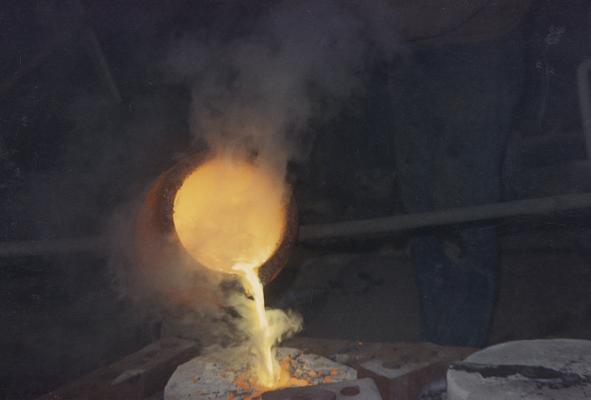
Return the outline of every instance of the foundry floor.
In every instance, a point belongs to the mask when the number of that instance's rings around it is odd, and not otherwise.
[[[378,252],[359,254],[330,254],[307,258],[300,266],[298,273],[287,291],[277,296],[275,302],[279,305],[297,306],[305,313],[305,336],[357,340],[397,342],[402,341],[419,341],[421,336],[418,293],[414,280],[413,266],[405,255],[389,249]],[[521,252],[512,250],[502,256],[498,301],[491,328],[490,343],[519,339],[555,337],[591,338],[591,297],[588,292],[591,285],[591,259],[578,252]]]
[[[150,333],[130,317],[109,286],[108,273],[103,280],[96,280],[96,271],[100,270],[101,260],[94,265],[80,264],[80,258],[60,259],[60,266],[24,264],[6,265],[3,274],[18,274],[18,278],[0,281],[2,298],[0,305],[7,327],[0,332],[0,343],[4,360],[0,374],[0,398],[28,398],[23,393],[40,393],[137,350],[150,340]],[[384,249],[377,251],[354,253],[333,252],[323,254],[308,251],[293,257],[298,267],[286,270],[270,290],[270,296],[276,306],[299,308],[305,316],[305,335],[311,337],[387,342],[416,341],[420,340],[418,292],[415,286],[412,265],[400,250]],[[591,338],[591,263],[586,254],[578,251],[536,252],[504,251],[498,304],[491,332],[491,343],[515,339],[553,337]],[[68,271],[78,271],[74,278]]]

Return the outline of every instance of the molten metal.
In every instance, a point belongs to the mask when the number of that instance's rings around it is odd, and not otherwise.
[[[286,225],[285,185],[282,177],[276,177],[272,172],[245,161],[220,157],[216,157],[201,165],[187,177],[177,192],[174,202],[173,220],[179,240],[188,253],[202,266],[226,273],[236,273],[235,265],[245,264],[259,267],[272,256],[281,241]]]
[[[259,384],[265,387],[273,387],[280,382],[280,369],[273,353],[273,346],[277,339],[273,334],[270,328],[265,309],[263,286],[257,274],[256,269],[250,265],[244,264],[236,264],[235,269],[241,272],[243,285],[249,294],[253,296],[255,304],[256,318],[255,329],[251,332],[251,337],[257,339],[253,342],[256,347],[254,350],[258,358],[262,363],[262,369],[258,375]]]
[[[190,400],[239,400],[251,400],[260,399],[262,394],[269,391],[269,388],[262,387],[250,378],[244,358],[239,356],[234,349],[226,349],[221,351],[202,355],[178,367],[170,379],[164,392],[164,400],[171,400],[183,399]],[[298,387],[330,383],[349,381],[357,378],[357,373],[354,369],[317,355],[304,353],[296,349],[279,347],[277,351],[277,358],[280,365],[281,381],[274,389],[281,387]]]
[[[179,240],[190,255],[202,266],[224,273],[238,275],[244,288],[254,301],[247,300],[252,311],[245,316],[250,318],[245,330],[249,337],[254,360],[251,368],[258,385],[268,388],[278,387],[281,380],[280,366],[276,359],[273,347],[285,332],[294,330],[294,321],[284,318],[281,326],[271,326],[265,307],[263,287],[257,271],[277,250],[286,228],[286,189],[282,177],[278,177],[270,171],[247,162],[218,157],[201,165],[186,178],[175,197],[173,220]]]

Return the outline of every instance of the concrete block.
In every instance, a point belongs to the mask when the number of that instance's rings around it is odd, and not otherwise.
[[[200,351],[197,342],[171,337],[159,340],[109,366],[95,371],[72,383],[59,388],[37,399],[38,400],[105,400],[141,400],[163,389],[170,376],[178,365],[194,357]]]

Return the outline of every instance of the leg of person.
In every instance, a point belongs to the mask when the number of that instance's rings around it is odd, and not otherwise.
[[[519,36],[514,34],[495,41],[480,44],[417,49],[413,63],[393,81],[394,111],[397,117],[396,150],[402,200],[408,212],[417,212],[497,202],[500,197],[501,161],[505,139],[510,129],[513,109],[520,94],[522,62]],[[420,235],[411,240],[410,251],[415,264],[417,284],[420,292],[425,339],[437,343],[455,345],[480,346],[486,344],[488,328],[495,300],[497,273],[497,246],[495,228],[488,226],[474,226],[461,229],[444,229],[436,233]]]

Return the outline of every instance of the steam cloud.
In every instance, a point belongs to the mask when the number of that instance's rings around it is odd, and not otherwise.
[[[202,38],[187,37],[172,50],[171,63],[175,72],[192,84],[191,129],[196,137],[204,138],[214,151],[250,151],[256,153],[262,162],[284,171],[288,160],[303,157],[309,144],[305,130],[311,118],[330,118],[343,100],[364,89],[363,80],[366,67],[378,58],[385,59],[394,56],[399,48],[392,9],[383,0],[357,1],[316,0],[302,1],[285,0],[269,7],[260,14],[250,32],[237,38],[223,39],[215,34]]]
[[[396,37],[396,19],[386,0],[286,0],[265,2],[274,4],[242,24],[239,33],[228,33],[226,29],[231,23],[223,12],[209,28],[185,36],[181,41],[175,40],[165,63],[172,71],[166,78],[184,81],[192,87],[191,130],[196,140],[204,138],[211,148],[218,151],[258,153],[260,161],[269,165],[283,178],[288,159],[305,157],[311,141],[306,131],[311,118],[331,118],[347,97],[364,90],[364,70],[372,61],[392,57],[400,51]],[[103,221],[115,202],[135,195],[169,163],[169,157],[178,147],[170,132],[181,132],[185,129],[178,114],[184,113],[184,99],[177,96],[163,100],[159,94],[134,95],[133,102],[123,110],[100,95],[92,92],[72,98],[69,123],[77,128],[70,136],[62,138],[66,146],[57,170],[38,172],[32,177],[25,207],[17,197],[9,214],[23,216],[22,209],[32,209],[29,223],[37,237],[66,236]],[[125,296],[138,299],[149,316],[167,306],[166,316],[172,316],[192,334],[207,334],[205,341],[223,342],[233,340],[235,331],[228,328],[231,318],[207,299],[223,295],[229,290],[218,276],[190,271],[182,255],[172,254],[157,273],[144,274],[136,272],[146,266],[128,257],[135,231],[137,201],[130,201],[112,215],[112,224],[104,228],[111,240],[111,270],[116,273],[116,284]],[[164,298],[167,304],[157,301],[153,293],[163,290],[181,286],[195,295],[180,307],[178,299]],[[93,365],[112,341],[110,335],[91,332],[100,340],[88,353],[94,354],[86,365]],[[93,310],[100,308],[94,292],[87,294],[81,289],[76,302],[78,309]],[[43,330],[42,338],[55,337],[54,342],[60,342],[67,330],[59,330],[54,322],[50,331]],[[130,55],[152,61],[157,52],[150,46]],[[227,1],[230,8],[243,3],[253,8],[265,1]],[[74,345],[69,341],[61,347],[69,349],[67,355],[78,354]],[[113,312],[110,305],[98,310],[96,314],[109,315]],[[120,318],[128,325],[135,316],[125,313]],[[87,262],[77,258],[70,261],[73,267]],[[78,363],[71,363],[71,372],[79,374]],[[19,168],[14,167],[14,176],[21,175]],[[30,342],[37,339],[36,334],[26,338]],[[89,333],[98,325],[89,323]],[[89,277],[96,277],[93,271],[84,273]],[[64,354],[58,356],[45,358],[61,360]],[[51,352],[50,346],[37,346]],[[118,303],[112,309],[121,310]]]
[[[312,139],[306,132],[311,119],[327,119],[335,115],[343,101],[365,90],[364,79],[372,63],[390,59],[399,53],[400,48],[396,32],[396,18],[385,0],[360,1],[314,0],[299,1],[285,0],[261,10],[246,30],[235,35],[215,29],[217,25],[227,26],[222,17],[209,29],[187,35],[172,45],[167,64],[174,78],[191,86],[190,129],[196,141],[205,141],[212,152],[227,154],[256,155],[256,161],[273,172],[278,179],[284,179],[288,160],[305,158]],[[194,319],[184,310],[179,321],[185,323],[208,344],[238,340],[235,332],[241,332],[240,323],[228,315],[226,310],[210,307],[212,302],[200,300],[225,297],[236,312],[243,315],[247,314],[239,298],[229,295],[220,278],[183,267],[186,262],[179,254],[167,258],[174,268],[166,267],[167,273],[158,272],[152,275],[141,274],[127,279],[144,281],[141,286],[168,291],[176,284],[187,287],[192,282],[199,282],[193,298],[189,302],[198,318]],[[277,311],[271,317],[292,332],[298,330],[301,320]]]

